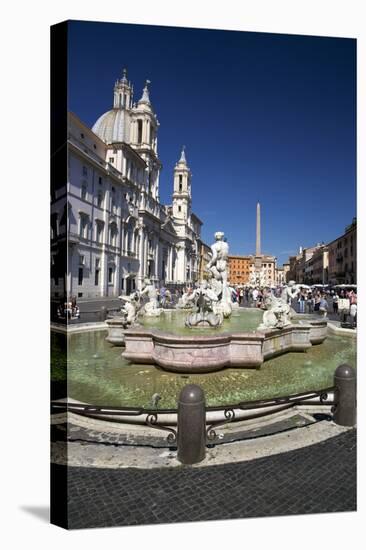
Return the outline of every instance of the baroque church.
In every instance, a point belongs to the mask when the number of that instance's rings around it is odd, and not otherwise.
[[[159,199],[159,175],[163,165],[158,156],[158,136],[159,122],[150,100],[149,81],[145,83],[141,98],[134,103],[132,86],[124,69],[122,77],[115,82],[113,93],[113,108],[100,116],[91,129],[71,112],[68,117],[68,166],[67,203],[55,194],[51,207],[51,227],[53,276],[51,293],[53,297],[65,295],[88,298],[126,294],[143,287],[144,278],[148,278],[157,285],[170,288],[189,285],[198,280],[202,262],[201,221],[191,210],[191,172],[187,162],[184,147],[174,168],[172,205],[162,205]],[[57,270],[57,242],[67,233],[67,272],[63,277]]]

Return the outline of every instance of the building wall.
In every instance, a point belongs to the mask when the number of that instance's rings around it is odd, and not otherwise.
[[[228,278],[230,285],[245,285],[249,283],[251,256],[229,255],[228,260],[228,267],[229,273]]]
[[[183,284],[195,282],[199,274],[199,246],[202,222],[193,214],[186,220],[175,220],[168,208],[160,203],[155,195],[157,175],[154,176],[154,190],[149,190],[146,175],[147,161],[127,143],[106,144],[74,115],[69,113],[67,208],[63,203],[63,210],[67,211],[65,226],[68,236],[68,272],[66,276],[66,293],[82,298],[91,298],[105,296],[117,296],[122,293],[128,293],[142,286],[144,278],[149,277],[157,285],[178,283]],[[57,250],[62,213],[59,200],[55,197],[51,206],[51,234],[54,244],[52,255],[52,272],[56,274]],[[51,296],[61,296],[65,293],[64,279],[57,274],[51,280]]]
[[[355,218],[352,223],[346,227],[344,234],[328,244],[329,254],[329,282],[332,284],[357,284],[357,223]]]
[[[345,228],[344,234],[325,245],[318,245],[304,249],[300,249],[299,255],[289,257],[289,269],[286,277],[287,281],[294,280],[299,283],[314,284],[357,284],[357,223],[355,217],[351,224]]]

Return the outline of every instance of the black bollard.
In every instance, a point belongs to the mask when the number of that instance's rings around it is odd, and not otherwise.
[[[206,420],[205,397],[203,390],[200,386],[193,384],[188,384],[181,391],[178,402],[178,410],[177,457],[180,462],[184,464],[194,464],[200,462],[205,458],[206,450]]]
[[[107,310],[106,306],[102,306],[100,312],[100,321],[105,321],[107,317]]]
[[[336,388],[335,395],[335,400],[336,402],[334,414],[334,422],[339,425],[344,426],[354,426],[356,423],[356,374],[355,369],[346,364],[338,366],[334,375],[334,384]]]

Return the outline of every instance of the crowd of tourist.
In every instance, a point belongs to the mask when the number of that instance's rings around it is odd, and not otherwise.
[[[298,293],[292,301],[292,306],[299,313],[311,314],[315,313],[324,316],[332,312],[343,323],[349,322],[354,327],[357,323],[357,294],[355,290],[345,288],[340,289],[334,288],[312,287],[297,285]],[[280,298],[283,292],[283,287],[257,287],[241,286],[239,287],[231,287],[232,293],[232,301],[237,303],[241,306],[265,309],[266,299],[272,296]],[[159,307],[166,308],[173,307],[178,303],[180,298],[185,294],[189,296],[195,290],[192,285],[171,290],[163,286],[156,290]],[[80,317],[80,310],[76,302],[76,296],[61,300],[57,310],[57,316],[61,319],[76,319]]]
[[[352,325],[355,326],[357,322],[357,294],[355,290],[351,289],[343,289],[339,290],[336,288],[311,287],[298,285],[299,291],[296,297],[292,300],[292,305],[298,313],[308,313],[306,314],[318,313],[323,316],[330,312],[336,315],[343,322],[347,322],[349,318]],[[281,297],[283,289],[283,287],[269,288],[257,288],[243,287],[245,288],[235,289],[237,296],[236,298],[239,304],[244,304],[248,307],[264,308],[266,299],[269,296]]]
[[[341,321],[346,322],[350,317],[350,321],[355,327],[357,320],[357,293],[352,289],[344,289],[316,287],[312,287],[297,285],[299,292],[292,302],[292,306],[299,313],[310,314],[315,313],[324,316],[328,313],[332,313],[338,316]],[[283,291],[283,286],[273,287],[258,287],[241,286],[237,287],[232,287],[232,300],[242,306],[264,309],[266,300],[270,296],[281,298]],[[194,291],[194,287],[190,286],[184,287],[171,291],[163,286],[157,290],[158,301],[161,307],[168,307],[177,303],[184,294],[190,295]]]

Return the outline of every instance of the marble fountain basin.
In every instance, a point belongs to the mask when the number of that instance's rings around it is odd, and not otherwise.
[[[125,350],[122,354],[124,358],[136,364],[153,364],[171,372],[194,374],[212,372],[227,368],[259,368],[267,359],[290,352],[304,352],[313,345],[320,344],[324,341],[327,335],[327,320],[305,320],[281,329],[272,329],[248,332],[232,332],[204,335],[179,335],[152,329],[141,328],[124,330]]]

